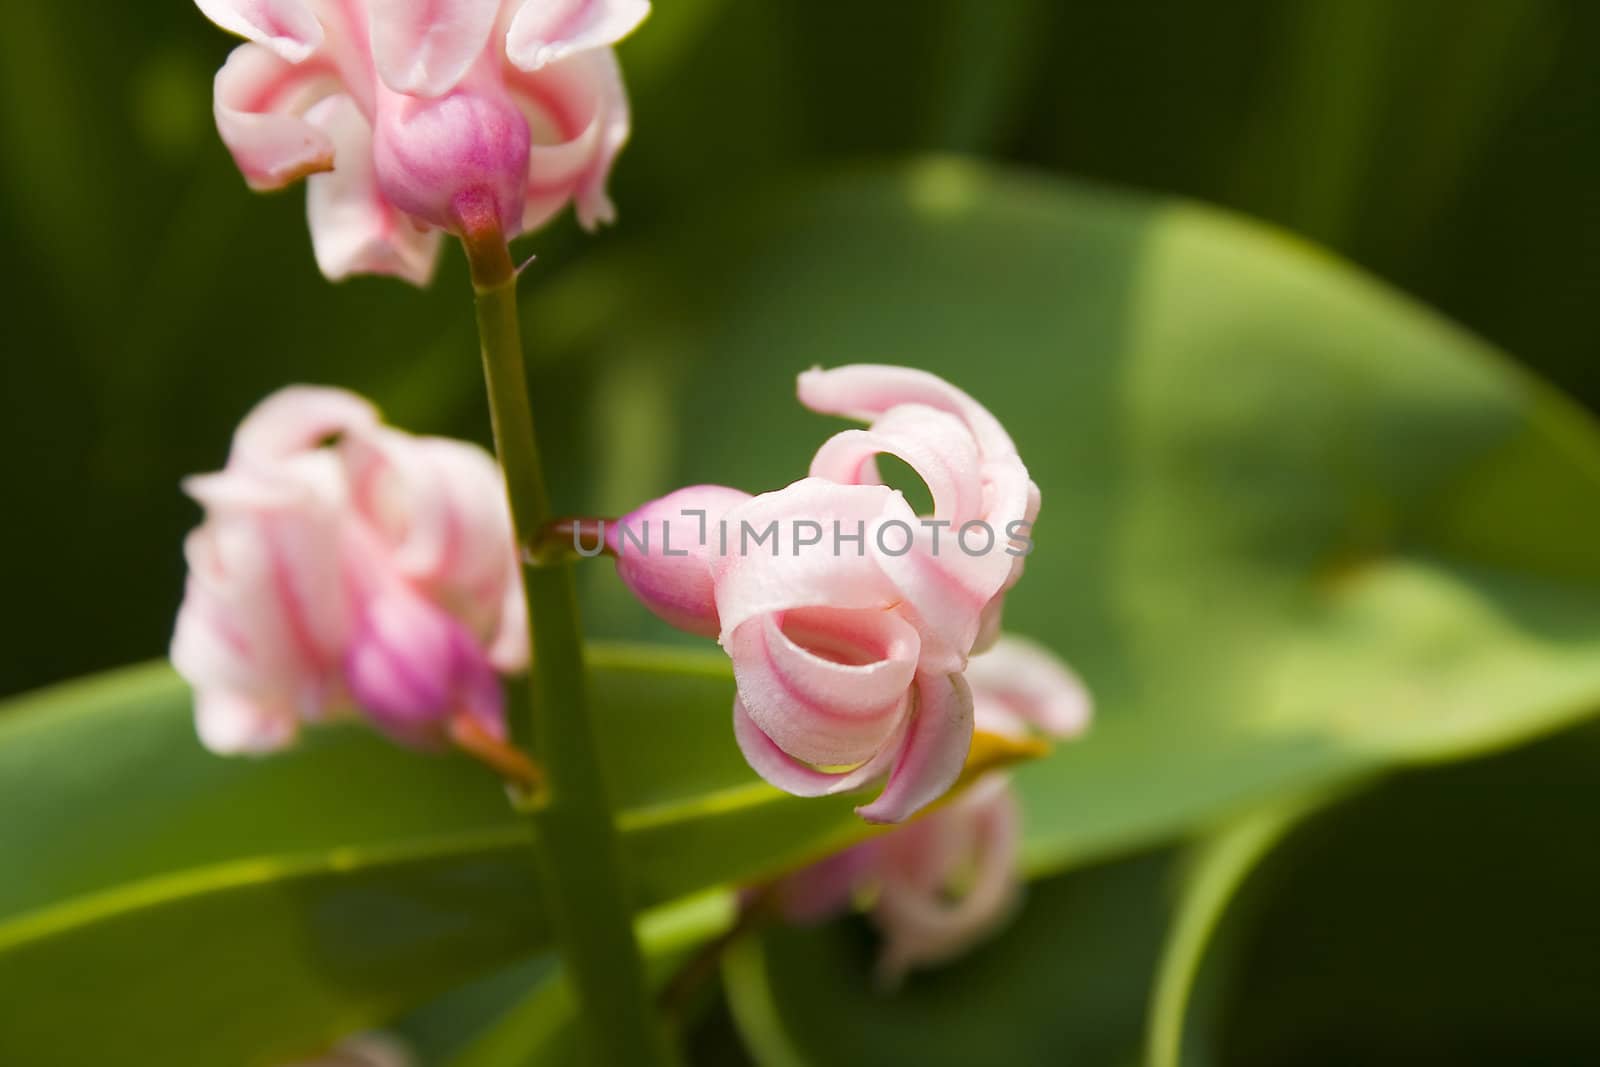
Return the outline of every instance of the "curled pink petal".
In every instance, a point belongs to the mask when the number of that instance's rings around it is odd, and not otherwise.
[[[893,608],[901,597],[879,568],[872,543],[875,526],[888,514],[911,526],[916,518],[899,494],[883,486],[845,486],[817,478],[806,478],[778,491],[760,495],[726,512],[718,537],[726,530],[727,546],[711,562],[724,644],[741,623],[758,615],[804,607],[828,607],[844,609]]]
[[[998,632],[1004,592],[1019,580],[1041,495],[999,422],[970,396],[934,375],[906,368],[859,364],[829,371],[811,370],[799,376],[801,401],[819,411],[875,420],[867,430],[843,432],[826,442],[813,461],[812,474],[847,482],[877,482],[874,455],[892,453],[907,462],[928,485],[935,503],[934,530],[923,521],[914,553],[884,559],[884,569],[905,592],[908,608],[927,632],[929,655],[939,655],[938,668],[960,669],[970,651],[988,644]]]
[[[311,5],[304,0],[196,0],[197,6],[204,15],[221,28],[264,46],[288,63],[303,62],[322,44],[324,33]]]
[[[630,135],[631,115],[619,65],[609,49],[580,53],[530,73],[509,66],[505,72],[508,89],[519,103],[532,133],[522,230],[534,230],[572,201],[581,225],[590,230],[614,220],[615,212],[606,190],[611,169]]]
[[[386,86],[394,92],[424,99],[441,96],[457,85],[487,46],[501,5],[500,0],[367,0],[371,17],[371,47],[377,73]]]
[[[933,518],[950,521],[977,515],[983,510],[983,487],[977,443],[958,417],[922,405],[908,405],[891,410],[868,430],[845,430],[826,441],[813,459],[810,475],[848,484],[870,484],[880,481],[873,461],[878,454],[892,454],[908,464],[929,488],[934,506]]]
[[[477,639],[493,645],[507,625],[507,606],[522,606],[511,524],[498,465],[483,449],[466,443],[438,437],[415,436],[377,425],[349,435],[344,450],[350,474],[353,506],[396,571],[465,623]],[[525,623],[514,627],[525,638]],[[527,656],[525,639],[519,654]]]
[[[751,768],[766,781],[792,795],[803,797],[817,797],[855,791],[867,786],[887,773],[902,748],[908,720],[904,718],[880,751],[862,765],[840,771],[818,769],[789,756],[754,723],[740,698],[735,697],[733,716],[735,739]]]
[[[531,72],[574,54],[615,44],[634,30],[650,12],[649,0],[522,0],[510,25],[506,42],[507,56],[520,69]]]
[[[853,766],[872,760],[901,723],[917,664],[919,641],[915,629],[892,613],[871,610],[799,609],[749,620],[737,628],[729,645],[740,697],[752,721],[788,755],[814,766]]]
[[[308,118],[324,129],[339,147],[339,163],[332,173],[312,175],[308,183],[308,219],[318,266],[329,280],[337,281],[356,274],[374,274],[398,277],[419,286],[426,285],[433,275],[441,242],[441,233],[423,229],[382,196],[373,173],[371,127],[349,96],[329,98],[309,113]]]
[[[227,755],[259,755],[283,749],[294,742],[300,722],[298,711],[291,702],[272,695],[258,696],[230,690],[209,690],[197,696],[195,712],[197,733],[205,747],[215,753]]]
[[[379,420],[378,412],[368,401],[346,390],[328,387],[297,385],[281,389],[257,405],[241,423],[235,433],[230,453],[230,463],[267,462],[284,459],[314,448],[328,439],[354,430],[375,427]]]
[[[752,498],[748,493],[727,487],[702,484],[680,490],[646,504],[606,527],[605,541],[616,557],[617,573],[629,590],[653,613],[675,627],[701,636],[716,637],[720,632],[710,560],[717,550],[719,524],[730,509]],[[573,547],[582,553],[592,547],[578,543]]]
[[[971,744],[974,720],[972,692],[960,674],[943,675],[925,674],[917,678],[916,703],[905,744],[889,774],[884,790],[875,801],[856,809],[858,815],[872,822],[900,822],[944,794],[959,777]]]
[[[292,65],[260,45],[244,44],[234,50],[216,76],[214,87],[214,114],[219,133],[249,185],[256,190],[279,189],[309,175],[331,170],[335,162],[335,139],[304,116],[317,101],[339,92],[339,81],[322,64]]]
[[[884,872],[871,919],[885,937],[878,968],[879,980],[892,987],[911,969],[945,962],[965,952],[1007,921],[1020,897],[1020,810],[1003,776],[993,776],[976,784],[946,809],[883,838]],[[951,891],[969,870],[971,880],[958,891]]]
[[[991,650],[972,658],[965,674],[974,694],[976,721],[979,729],[1011,736],[1023,736],[1036,731],[1058,738],[1074,737],[1086,730],[1091,717],[1092,703],[1086,686],[1072,670],[1041,645],[1020,636],[1008,635],[1000,639]]]
[[[997,930],[1013,912],[1021,887],[1018,865],[1021,839],[1020,808],[1004,775],[988,775],[941,808],[784,877],[772,887],[783,915],[789,922],[810,923],[839,914],[857,900],[870,900],[870,917],[882,936],[878,975],[890,987],[900,981],[908,970],[942,963],[962,953]]]
[[[962,419],[973,433],[984,459],[1017,454],[1014,444],[997,419],[971,396],[934,374],[916,369],[890,365],[858,364],[826,370],[815,368],[799,375],[798,390],[800,401],[814,411],[870,422],[900,405],[916,404],[951,413]]]

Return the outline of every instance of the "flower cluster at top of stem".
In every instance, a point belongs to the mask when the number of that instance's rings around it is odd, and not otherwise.
[[[812,461],[809,477],[757,497],[719,486],[694,486],[645,505],[615,525],[607,536],[622,579],[640,600],[668,622],[692,632],[717,636],[732,660],[738,689],[734,707],[735,735],[750,765],[768,781],[799,796],[848,792],[883,779],[882,794],[857,810],[872,822],[899,822],[940,797],[961,775],[974,733],[974,701],[965,674],[969,659],[998,638],[1005,595],[1021,576],[1041,498],[1010,438],[993,415],[965,393],[930,373],[899,367],[858,365],[800,375],[799,398],[812,409],[871,422],[828,438]],[[881,484],[875,459],[883,453],[900,458],[920,476],[932,494],[932,517],[917,517],[900,493]],[[660,530],[653,549],[647,540],[651,524]]]
[[[205,508],[205,520],[185,541],[189,575],[170,653],[179,672],[196,688],[197,731],[208,748],[223,753],[271,751],[292,742],[302,722],[322,720],[354,704],[380,729],[402,743],[429,748],[444,742],[458,717],[495,740],[506,737],[500,674],[524,670],[528,654],[527,622],[499,468],[482,448],[445,438],[417,437],[386,426],[367,402],[342,390],[291,386],[266,399],[240,424],[224,470],[186,479],[185,490]]]
[[[215,78],[214,109],[219,131],[251,187],[269,191],[308,177],[308,215],[317,262],[331,280],[359,273],[393,275],[421,285],[432,277],[443,231],[486,228],[508,238],[540,226],[571,201],[584,227],[592,228],[615,215],[605,189],[610,169],[629,135],[630,115],[620,72],[610,47],[649,14],[646,0],[195,0],[215,23],[250,40],[235,50]]]

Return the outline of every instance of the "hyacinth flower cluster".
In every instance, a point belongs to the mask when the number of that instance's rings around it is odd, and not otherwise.
[[[631,118],[619,67],[609,46],[634,29],[650,11],[642,0],[195,0],[202,12],[220,27],[246,38],[215,76],[214,109],[218,130],[251,188],[267,192],[307,178],[308,216],[317,263],[332,281],[354,274],[391,275],[421,285],[432,277],[444,232],[490,231],[509,238],[537,228],[571,202],[582,225],[591,229],[615,215],[605,187],[612,165],[628,138]]]
[[[882,780],[883,790],[857,812],[873,822],[900,822],[942,796],[963,773],[975,730],[974,697],[966,673],[970,660],[996,643],[1006,595],[1022,575],[1041,496],[1009,436],[992,414],[967,394],[930,373],[897,366],[857,365],[803,373],[797,386],[801,402],[815,411],[863,420],[868,427],[839,432],[821,444],[805,479],[756,497],[722,486],[695,486],[646,504],[614,524],[605,537],[622,579],[645,606],[676,627],[717,638],[732,660],[737,686],[733,715],[735,736],[749,764],[766,780],[797,796],[852,792]],[[932,498],[932,515],[916,516],[902,493],[882,484],[875,458],[896,456],[923,480]]]
[[[217,25],[247,38],[217,74],[217,128],[251,187],[267,191],[307,179],[309,221],[318,264],[331,280],[366,272],[426,283],[447,233],[460,238],[471,268],[498,463],[477,446],[388,427],[368,402],[335,388],[291,387],[265,400],[239,426],[223,469],[184,482],[205,516],[184,545],[190,573],[172,644],[172,662],[193,687],[199,739],[220,754],[263,754],[289,746],[305,725],[355,713],[396,742],[420,749],[460,746],[521,787],[558,946],[567,961],[590,1048],[598,1062],[667,1063],[635,939],[613,815],[587,714],[579,624],[563,531],[578,535],[597,520],[554,520],[529,408],[508,242],[572,204],[586,228],[612,218],[606,180],[630,130],[627,100],[611,46],[649,14],[645,0],[195,0]],[[884,978],[950,957],[1002,921],[1018,895],[1019,812],[1006,780],[977,746],[1026,754],[1084,729],[1090,704],[1081,684],[1045,651],[1000,634],[1005,597],[1022,575],[1041,496],[1005,429],[979,402],[937,376],[897,366],[852,366],[800,375],[799,399],[815,411],[865,422],[825,440],[803,479],[760,496],[721,486],[690,486],[645,505],[598,535],[626,587],[669,624],[718,640],[731,659],[735,686],[731,735],[757,774],[798,797],[883,788],[857,811],[868,821],[900,825],[766,887],[782,914],[804,921],[865,903],[885,937]],[[505,678],[526,669],[539,660],[526,692],[531,754],[508,742]],[[878,473],[880,455],[902,459],[929,489],[932,513],[920,516]],[[353,1045],[335,1053],[359,1063],[372,1049]]]
[[[342,390],[292,386],[263,401],[238,427],[224,470],[187,479],[184,488],[206,514],[185,542],[188,580],[171,648],[172,661],[196,691],[196,724],[203,743],[220,753],[264,753],[290,745],[303,725],[358,710],[387,735],[406,745],[428,748],[479,737],[503,744],[507,730],[500,677],[526,668],[529,640],[511,532],[498,466],[483,449],[450,439],[413,436],[385,425],[369,403]]]

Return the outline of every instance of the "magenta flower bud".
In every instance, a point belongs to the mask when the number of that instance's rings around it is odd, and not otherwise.
[[[405,96],[380,87],[373,147],[375,175],[379,191],[390,204],[419,220],[452,232],[491,227],[509,239],[521,230],[530,154],[530,131],[526,120],[507,94],[485,78],[482,90],[465,85],[445,96],[431,99]]]
[[[751,496],[739,490],[715,485],[701,485],[682,489],[644,505],[614,523],[606,524],[605,545],[616,557],[618,575],[627,587],[651,612],[678,629],[701,636],[716,637],[720,631],[711,566],[724,541],[719,526],[723,515]]]
[[[346,654],[344,675],[352,697],[376,726],[402,743],[418,747],[436,747],[446,740],[450,720],[458,714],[471,715],[492,737],[505,738],[502,691],[493,666],[465,626],[448,613],[405,589],[396,589],[373,598]]]

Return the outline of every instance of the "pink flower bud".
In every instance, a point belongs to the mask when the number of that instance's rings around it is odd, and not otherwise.
[[[1019,894],[1020,810],[1004,775],[989,775],[943,808],[788,876],[774,887],[782,914],[793,923],[812,923],[846,911],[858,898],[870,901],[870,916],[883,938],[878,967],[880,982],[893,986],[910,970],[947,962],[995,932],[1012,913]]]
[[[529,164],[530,136],[527,122],[505,92],[486,79],[479,89],[460,87],[445,96],[433,99],[408,97],[380,87],[373,147],[375,174],[379,191],[390,204],[415,218],[451,232],[489,229],[510,238],[520,232]]]
[[[857,809],[865,819],[882,822],[901,821],[942,794],[958,778],[972,739],[972,702],[965,683],[944,658],[927,656],[927,634],[901,609],[906,595],[885,573],[882,531],[890,522],[908,526],[915,518],[901,495],[881,485],[844,485],[809,477],[782,490],[755,497],[725,515],[734,543],[711,563],[723,646],[732,658],[738,689],[734,710],[735,736],[747,760],[762,777],[794,795],[815,796],[856,790],[882,779],[886,785],[877,799]],[[770,533],[775,541],[752,544],[749,537]],[[835,533],[860,540],[832,540]]]
[[[405,589],[395,589],[370,599],[344,658],[345,679],[353,699],[379,728],[401,743],[419,747],[436,747],[445,743],[449,721],[458,714],[471,715],[492,737],[505,738],[503,700],[499,681],[485,653],[461,622]]]
[[[683,489],[646,504],[606,527],[606,546],[615,555],[618,575],[633,595],[652,612],[676,628],[702,636],[715,637],[720,629],[711,574],[711,560],[721,540],[720,523],[727,510],[750,498],[750,494],[724,486],[702,485]]]

